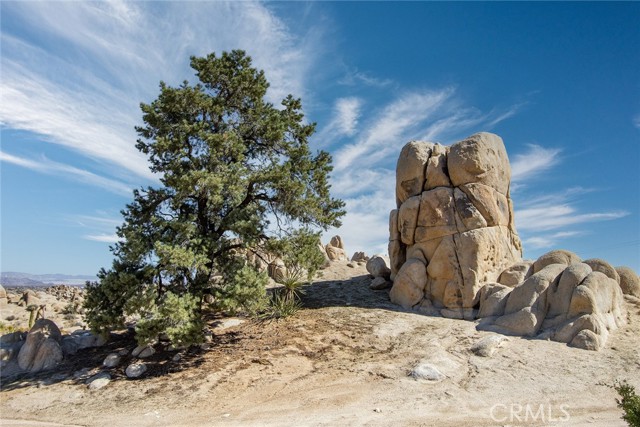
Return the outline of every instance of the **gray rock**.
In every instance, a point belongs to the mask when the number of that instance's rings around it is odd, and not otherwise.
[[[109,384],[111,377],[108,373],[102,372],[90,378],[86,383],[90,390],[97,390],[102,388]]]
[[[110,368],[116,367],[120,362],[121,361],[121,357],[119,354],[115,353],[110,353],[112,354],[107,355],[103,362],[103,366]]]
[[[387,281],[384,277],[378,277],[374,278],[369,287],[373,290],[381,290],[389,288],[391,285],[391,283]]]
[[[428,363],[422,363],[414,367],[408,375],[412,377],[417,380],[421,379],[431,381],[440,381],[447,377],[439,371],[436,367]]]
[[[502,335],[490,335],[481,339],[475,344],[471,347],[471,351],[475,354],[482,357],[490,357],[496,352],[498,348],[502,346],[504,342],[508,341],[508,338]]]
[[[152,356],[154,353],[155,355],[155,349],[151,346],[147,346],[136,356],[139,358],[146,358]]]
[[[147,370],[147,366],[143,363],[132,363],[126,368],[125,372],[128,378],[137,378],[144,374]]]

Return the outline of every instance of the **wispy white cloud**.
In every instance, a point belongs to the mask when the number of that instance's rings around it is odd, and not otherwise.
[[[633,123],[636,128],[640,129],[640,114],[637,114],[633,119]]]
[[[574,206],[568,205],[548,205],[515,210],[516,225],[519,231],[526,231],[531,232],[553,230],[563,228],[574,225],[621,218],[630,214],[625,211],[616,211],[589,213],[580,213]]]
[[[0,122],[4,128],[24,130],[41,135],[43,141],[59,145],[104,164],[116,176],[155,181],[156,177],[149,171],[145,157],[135,149],[136,134],[133,127],[140,123],[139,103],[151,101],[157,94],[157,86],[160,79],[176,85],[192,75],[188,65],[188,57],[239,48],[244,49],[252,56],[256,67],[264,69],[270,84],[267,98],[276,104],[289,93],[303,97],[307,94],[306,81],[309,69],[316,59],[314,46],[322,35],[309,29],[308,37],[296,38],[288,30],[283,21],[261,2],[201,2],[193,3],[108,1],[104,2],[16,2],[3,4],[3,14],[30,29],[30,39],[2,31],[3,54],[1,58],[3,74],[0,108]]]
[[[120,238],[115,234],[99,234],[95,235],[88,235],[82,236],[87,240],[94,241],[104,243],[116,243],[120,241]]]
[[[346,145],[335,153],[335,168],[337,172],[350,168],[355,162],[371,166],[376,162],[387,157],[390,153],[397,152],[408,140],[419,136],[426,120],[432,116],[452,95],[454,91],[451,87],[440,90],[416,92],[402,96],[383,108],[369,124],[367,129],[356,138],[356,142]]]
[[[547,148],[533,144],[527,144],[527,152],[514,155],[511,161],[511,180],[515,183],[521,182],[529,179],[536,175],[546,172],[557,165],[561,160],[560,154],[562,150],[558,148]]]
[[[46,174],[62,176],[79,183],[92,185],[100,187],[117,194],[131,196],[132,194],[132,188],[121,182],[100,176],[88,171],[68,165],[49,160],[44,157],[37,161],[16,156],[0,151],[0,161],[12,164]]]
[[[393,84],[393,80],[389,79],[382,78],[376,77],[361,71],[355,70],[348,70],[342,78],[337,83],[348,86],[363,85],[372,87],[383,88],[389,86]]]
[[[362,104],[362,100],[355,97],[348,97],[344,98],[338,98],[335,102],[331,118],[328,124],[319,131],[314,137],[314,141],[317,141],[318,147],[325,147],[330,145],[343,137],[347,137],[352,136],[356,133],[360,117]]]
[[[563,239],[579,236],[585,233],[578,231],[570,231],[568,232],[559,232],[551,234],[544,234],[531,237],[524,239],[523,244],[524,242],[525,247],[533,249],[543,249],[555,247]]]

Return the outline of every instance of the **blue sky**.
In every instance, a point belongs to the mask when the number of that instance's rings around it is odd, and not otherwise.
[[[394,206],[395,165],[400,148],[412,138],[450,144],[478,131],[496,132],[504,139],[513,169],[512,192],[516,210],[516,223],[528,259],[562,247],[585,258],[598,257],[640,270],[640,30],[640,3],[586,3],[266,2],[1,2],[0,174],[1,178],[1,270],[41,273],[93,274],[111,264],[110,244],[132,188],[157,184],[143,156],[136,151],[134,126],[141,123],[139,104],[156,98],[160,79],[175,85],[183,80],[196,81],[188,65],[190,56],[241,48],[248,52],[270,81],[269,99],[277,104],[288,92],[302,98],[307,117],[318,124],[311,146],[330,151],[334,155],[333,194],[346,200],[348,213],[340,230],[330,230],[324,241],[337,232],[343,236],[348,252],[386,253],[388,213]]]

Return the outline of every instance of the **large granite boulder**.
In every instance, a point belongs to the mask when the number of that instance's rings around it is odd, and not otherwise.
[[[62,337],[60,330],[55,323],[47,319],[38,319],[27,335],[27,338],[18,355],[18,364],[21,369],[33,373],[53,368],[63,360],[63,353],[60,344]]]
[[[448,147],[433,143],[413,141],[403,148],[398,163],[397,175],[396,196],[399,208],[390,214],[390,237],[389,250],[392,278],[396,279],[391,294],[391,300],[408,308],[409,303],[417,307],[423,299],[428,299],[441,314],[450,317],[473,319],[478,311],[473,309],[477,305],[480,288],[488,282],[497,282],[500,275],[505,269],[521,260],[521,244],[514,226],[512,206],[509,195],[510,167],[503,141],[496,135],[481,133]],[[409,275],[401,269],[413,259],[422,262],[423,280],[416,280],[419,265],[411,261]]]
[[[522,261],[522,246],[515,227],[512,201],[510,197],[510,166],[505,147],[499,136],[487,133],[479,133],[448,147],[428,142],[412,141],[402,149],[396,173],[396,208],[391,212],[389,228],[389,254],[393,286],[390,292],[391,300],[407,309],[459,319],[479,319],[477,328],[505,334],[547,338],[585,349],[598,350],[605,344],[609,332],[625,323],[623,294],[640,295],[640,280],[631,269],[614,268],[604,260],[594,259],[582,261],[578,255],[564,250],[551,251],[534,261]]]

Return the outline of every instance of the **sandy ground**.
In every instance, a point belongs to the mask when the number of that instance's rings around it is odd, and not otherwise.
[[[503,426],[510,425],[625,426],[615,402],[617,395],[609,386],[616,379],[626,379],[640,391],[640,307],[627,301],[628,324],[611,335],[606,348],[599,352],[574,349],[560,343],[511,337],[492,357],[476,357],[469,348],[488,333],[475,331],[475,323],[420,315],[401,310],[389,302],[388,291],[372,291],[364,267],[350,268],[344,263],[334,263],[317,282],[307,287],[304,299],[305,308],[288,319],[266,322],[248,321],[228,328],[218,327],[211,348],[186,351],[178,363],[171,360],[177,351],[156,353],[149,361],[149,374],[140,380],[128,380],[124,374],[126,362],[110,371],[113,379],[104,389],[88,390],[84,378],[74,379],[72,374],[83,367],[95,374],[107,353],[134,346],[132,336],[121,334],[103,348],[83,350],[73,361],[66,362],[55,371],[3,383],[0,395],[0,424],[10,426],[334,426]],[[416,380],[407,374],[420,362],[430,363],[446,376],[440,381]]]

